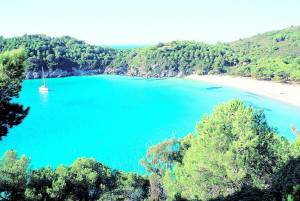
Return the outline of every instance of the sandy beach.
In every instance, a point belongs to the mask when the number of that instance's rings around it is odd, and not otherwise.
[[[184,78],[186,79],[197,80],[199,81],[216,84],[235,88],[239,89],[259,95],[274,99],[300,108],[300,84],[287,84],[279,83],[271,81],[262,81],[249,78],[241,77],[236,77],[221,75],[203,75],[205,76],[197,75],[190,75]]]

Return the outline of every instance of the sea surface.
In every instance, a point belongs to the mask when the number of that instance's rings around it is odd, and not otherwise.
[[[289,140],[293,140],[295,137],[291,130],[292,125],[300,127],[300,109],[263,97],[231,88],[189,80],[185,80],[173,78],[167,79],[146,79],[134,77],[128,77],[103,75],[99,76],[58,78],[46,79],[50,90],[48,94],[40,94],[38,90],[41,80],[25,80],[20,96],[16,101],[30,107],[30,112],[22,124],[11,129],[7,137],[0,141],[0,152],[1,156],[6,150],[15,149],[19,153],[30,157],[32,169],[48,165],[55,167],[61,164],[70,165],[77,157],[92,157],[115,169],[144,173],[144,169],[140,164],[140,160],[146,153],[148,147],[172,137],[182,137],[194,131],[195,125],[205,114],[209,114],[217,104],[222,103],[230,99],[240,99],[257,108],[264,110],[270,125],[277,127],[281,134]]]

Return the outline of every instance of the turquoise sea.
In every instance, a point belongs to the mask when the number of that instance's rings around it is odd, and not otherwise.
[[[264,97],[230,88],[194,81],[171,78],[167,79],[145,79],[133,77],[127,77],[103,75],[99,76],[58,78],[47,80],[50,90],[48,94],[40,94],[38,90],[41,80],[24,80],[23,88],[20,96],[16,101],[30,107],[30,112],[22,124],[10,130],[9,134],[0,143],[0,155],[9,149],[15,149],[20,154],[24,154],[32,158],[32,168],[50,165],[54,168],[60,164],[70,165],[77,157],[93,157],[107,165],[117,169],[143,173],[144,169],[139,164],[140,160],[145,154],[148,147],[171,137],[181,137],[194,130],[195,125],[205,113],[210,113],[216,105],[230,99],[242,99],[248,104],[258,108],[264,109],[268,120],[272,126],[276,126],[283,136],[291,140],[295,138],[290,129],[292,125],[300,127],[300,109]]]

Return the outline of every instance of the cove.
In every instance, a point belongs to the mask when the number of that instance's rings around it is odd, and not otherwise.
[[[210,113],[216,105],[231,99],[240,99],[252,106],[264,110],[270,125],[277,127],[281,134],[289,140],[296,138],[291,131],[292,124],[300,129],[300,109],[263,97],[231,88],[189,80],[185,80],[173,78],[163,79],[147,79],[132,77],[102,75],[96,76],[47,79],[50,90],[48,94],[40,94],[38,90],[41,80],[25,80],[20,96],[16,101],[30,107],[30,113],[20,125],[11,129],[7,137],[0,141],[0,152],[1,156],[6,150],[15,149],[20,154],[24,154],[32,159],[32,168],[36,168],[49,165],[55,167],[61,164],[70,165],[77,157],[92,157],[113,168],[125,171],[132,171],[144,174],[144,170],[139,161],[146,153],[149,146],[156,144],[171,137],[182,137],[189,133],[194,131],[195,124],[206,114]]]

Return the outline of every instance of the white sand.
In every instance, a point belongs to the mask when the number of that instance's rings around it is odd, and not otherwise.
[[[265,81],[255,80],[250,78],[240,77],[236,77],[220,75],[206,75],[202,76],[198,75],[190,75],[184,78],[189,79],[196,80],[209,83],[217,84],[219,85],[232,87],[256,94],[262,96],[268,97],[285,103],[293,105],[300,108],[300,84],[287,84],[279,83],[271,81]]]

